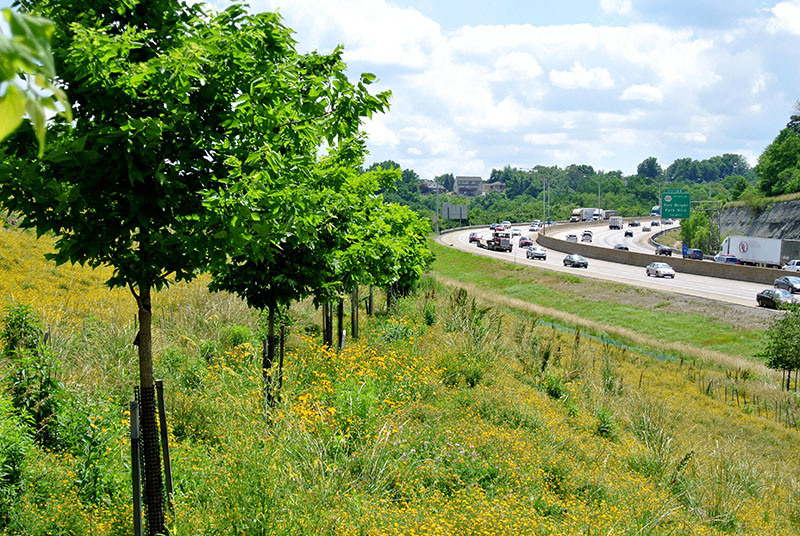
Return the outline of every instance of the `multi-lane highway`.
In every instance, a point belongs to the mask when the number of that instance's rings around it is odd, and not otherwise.
[[[589,263],[588,269],[568,268],[562,265],[566,253],[548,249],[546,261],[535,261],[526,259],[525,248],[518,248],[519,237],[514,237],[514,247],[512,252],[495,252],[480,248],[474,243],[469,243],[470,232],[479,232],[485,239],[491,236],[489,228],[454,231],[440,236],[437,240],[443,244],[476,254],[501,259],[512,262],[639,286],[708,298],[741,305],[757,307],[755,294],[769,285],[758,284],[677,272],[675,279],[660,279],[646,276],[645,268],[587,258]],[[624,243],[633,251],[653,253],[655,249],[647,243],[647,238],[654,232],[658,232],[661,228],[657,227],[649,233],[643,232],[641,227],[633,228],[634,238],[627,238],[623,236],[628,227],[623,230],[609,230],[606,222],[596,223],[586,223],[584,227],[572,227],[567,230],[560,229],[556,226],[547,228],[547,235],[563,239],[569,234],[577,234],[579,240],[584,229],[592,230],[594,235],[592,244],[598,247],[612,247],[618,243]],[[536,240],[537,233],[528,231],[528,225],[518,224],[511,227],[522,229],[522,235]],[[652,260],[670,263],[670,257],[654,256]],[[649,224],[652,219],[642,218],[640,222]]]

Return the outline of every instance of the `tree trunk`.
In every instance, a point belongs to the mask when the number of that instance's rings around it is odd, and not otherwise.
[[[140,287],[138,296],[134,293],[137,300],[138,308],[139,332],[137,336],[138,345],[141,405],[140,414],[141,435],[145,460],[144,475],[145,484],[144,489],[146,511],[149,535],[166,534],[163,487],[161,466],[160,445],[156,415],[155,379],[153,367],[152,348],[152,325],[151,290],[148,284]]]
[[[343,322],[344,300],[340,297],[337,303],[337,340],[338,344],[337,347],[340,351],[343,347],[344,337],[343,327]]]
[[[323,315],[323,344],[330,347],[333,345],[333,323],[332,304],[328,302],[325,302],[322,307]]]
[[[368,317],[373,315],[374,300],[374,290],[372,285],[370,285],[369,290],[369,296],[367,304],[367,313]]]
[[[351,294],[351,337],[354,339],[358,339],[359,336],[358,331],[358,313],[359,293],[359,289],[357,284],[353,286]]]
[[[275,306],[268,306],[268,332],[266,344],[262,351],[262,374],[264,385],[265,417],[274,404],[274,397],[271,373],[271,369],[274,359],[276,342],[275,337],[274,321],[275,317]]]

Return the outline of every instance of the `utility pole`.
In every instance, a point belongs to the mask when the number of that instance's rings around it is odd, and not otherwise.
[[[435,231],[438,236],[440,230],[439,221],[440,217],[439,204],[439,190],[438,181],[436,177],[434,180],[435,184],[436,194],[436,214]]]

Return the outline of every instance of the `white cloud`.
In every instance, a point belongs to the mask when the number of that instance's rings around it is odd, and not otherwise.
[[[626,88],[619,99],[624,101],[637,100],[654,103],[659,103],[663,101],[663,94],[661,90],[649,84],[645,84],[641,85],[634,85]]]
[[[564,144],[568,139],[566,133],[530,133],[532,134],[527,134],[523,137],[523,141],[532,145],[557,145]]]
[[[769,29],[773,34],[781,31],[788,32],[793,34],[800,35],[800,2],[794,1],[785,1],[777,4],[770,10],[773,16],[769,23]]]
[[[551,70],[549,76],[552,83],[556,86],[566,89],[586,88],[601,89],[606,89],[614,86],[613,82],[609,73],[605,68],[592,68],[588,70],[581,65],[577,60],[569,71],[563,71]]]
[[[373,118],[365,122],[364,129],[368,136],[371,144],[382,146],[396,146],[399,142],[398,136],[386,126],[384,118],[381,116],[373,116]]]
[[[632,0],[600,0],[600,5],[603,10],[608,13],[614,13],[622,15],[626,15],[630,13],[632,9]]]
[[[707,141],[707,137],[704,133],[700,132],[690,132],[683,135],[683,139],[688,142],[697,143],[704,143]]]
[[[542,68],[533,56],[529,54],[521,52],[512,52],[497,59],[494,64],[495,72],[490,75],[490,80],[498,82],[516,80],[530,80],[538,77],[544,72]]]

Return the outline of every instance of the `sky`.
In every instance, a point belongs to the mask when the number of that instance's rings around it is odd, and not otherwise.
[[[299,50],[328,52],[341,43],[351,79],[366,71],[379,77],[374,90],[392,90],[391,109],[364,125],[369,135],[367,164],[391,159],[427,178],[446,173],[488,177],[492,169],[509,165],[522,168],[544,165],[588,164],[599,170],[634,174],[639,163],[652,155],[665,168],[678,158],[703,159],[726,153],[742,154],[752,164],[786,124],[800,96],[800,0],[564,0],[555,2],[538,0],[249,0],[252,11],[279,10],[286,25],[294,30]]]
[[[329,52],[341,44],[351,80],[368,71],[378,76],[373,91],[392,90],[391,109],[370,119],[364,127],[369,136],[367,164],[391,159],[425,179],[446,173],[488,177],[492,169],[508,165],[525,169],[538,165],[590,164],[597,170],[634,174],[639,163],[652,156],[665,168],[678,158],[703,159],[726,153],[742,154],[752,164],[786,124],[800,96],[800,0],[494,0],[248,0],[251,11],[279,11],[297,41],[297,50]],[[211,0],[219,8],[229,0]]]

